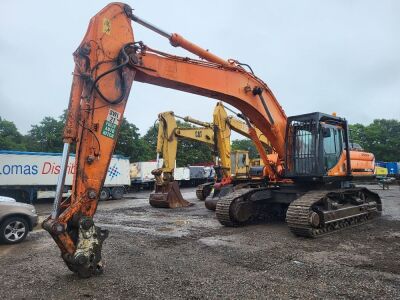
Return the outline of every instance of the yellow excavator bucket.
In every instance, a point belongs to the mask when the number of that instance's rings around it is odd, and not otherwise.
[[[175,208],[192,206],[194,204],[184,199],[180,191],[178,183],[175,181],[163,180],[162,175],[162,169],[157,169],[152,172],[156,179],[155,187],[155,191],[150,194],[149,201],[150,205],[157,208]]]
[[[184,199],[180,191],[178,183],[175,181],[173,182],[169,182],[164,185],[156,185],[155,192],[151,193],[149,200],[151,206],[159,208],[175,208],[192,206],[193,204]]]

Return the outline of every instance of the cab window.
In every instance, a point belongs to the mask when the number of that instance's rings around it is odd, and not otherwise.
[[[333,168],[338,162],[342,153],[343,149],[343,145],[342,130],[335,127],[323,127],[323,139],[324,161],[324,166],[326,170]]]
[[[231,174],[234,175],[236,174],[236,155],[235,153],[231,153],[230,160],[231,158]]]
[[[295,169],[297,174],[301,174],[308,175],[315,172],[316,162],[315,152],[316,148],[316,134],[311,131],[313,130],[301,129],[297,129],[295,134],[294,147]]]
[[[240,153],[238,157],[238,168],[242,168],[246,166],[246,155],[244,153]]]

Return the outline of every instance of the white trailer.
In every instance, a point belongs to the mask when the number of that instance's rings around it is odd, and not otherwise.
[[[130,164],[130,173],[131,187],[133,190],[148,189],[153,187],[155,180],[154,176],[151,172],[156,169],[162,167],[163,161],[161,158],[158,162],[154,161],[149,161],[135,162]]]
[[[130,164],[131,188],[136,191],[143,189],[152,189],[154,186],[155,178],[151,172],[156,169],[161,168],[163,164],[163,159],[159,159],[158,163],[155,161],[151,161],[135,162]],[[180,167],[174,169],[174,180],[184,184],[189,183],[191,179],[190,174],[190,168],[186,167]]]
[[[30,152],[12,151],[8,151],[0,150],[0,195],[15,197],[17,200],[32,203],[35,199],[42,198],[53,198],[55,194],[55,189],[60,169],[61,153]],[[110,196],[115,199],[122,198],[126,186],[130,186],[129,165],[129,159],[125,157],[114,155],[111,160],[105,183],[100,195],[101,200],[108,199]],[[71,186],[76,169],[74,155],[70,155],[65,183],[65,192],[67,193]]]
[[[154,188],[155,178],[151,172],[156,169],[161,168],[163,164],[163,159],[159,159],[157,164],[157,161],[149,161],[135,162],[130,164],[131,187],[134,191],[138,191],[142,189],[150,189]],[[173,176],[175,181],[179,182],[179,185],[186,186],[194,186],[210,181],[214,180],[215,171],[213,167],[197,166],[188,166],[186,167],[175,167]]]
[[[186,167],[179,167],[174,169],[174,180],[179,182],[179,184],[182,184],[189,183],[191,179],[190,174],[190,168]]]

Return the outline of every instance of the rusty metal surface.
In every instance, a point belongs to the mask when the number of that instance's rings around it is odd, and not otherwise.
[[[173,182],[165,182],[162,184],[156,184],[155,188],[155,192],[150,194],[149,201],[150,205],[154,207],[161,208],[176,208],[192,206],[193,204],[184,199],[180,191],[178,183],[175,181]]]

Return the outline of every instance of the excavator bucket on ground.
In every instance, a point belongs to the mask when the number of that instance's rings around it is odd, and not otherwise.
[[[162,175],[163,174],[162,169],[157,169],[152,171],[152,173],[155,177],[156,181],[155,186],[155,191],[150,194],[149,201],[150,205],[157,208],[175,208],[192,206],[193,204],[184,199],[180,191],[178,183],[175,180],[174,182],[172,177],[167,176],[164,179]]]
[[[149,202],[151,206],[158,208],[175,208],[192,206],[193,204],[184,199],[180,191],[178,183],[174,181],[175,182],[169,182],[163,185],[156,185],[155,192],[150,194]]]

